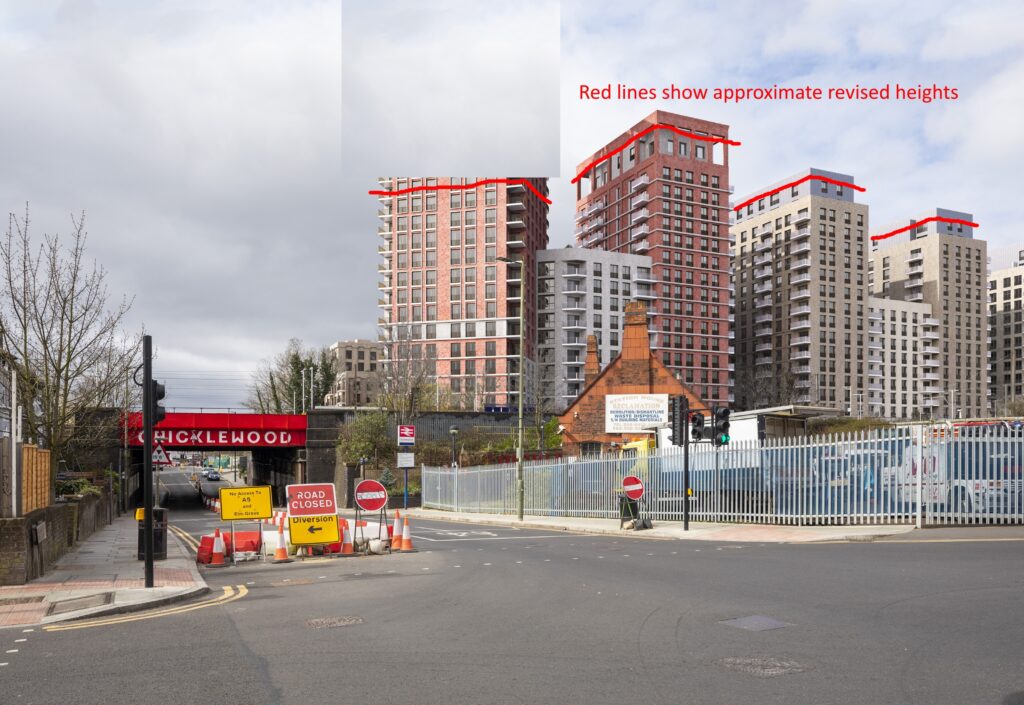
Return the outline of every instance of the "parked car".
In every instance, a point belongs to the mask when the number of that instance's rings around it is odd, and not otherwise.
[[[207,479],[211,481],[218,481],[222,479],[220,473],[216,470],[210,470],[207,475]]]

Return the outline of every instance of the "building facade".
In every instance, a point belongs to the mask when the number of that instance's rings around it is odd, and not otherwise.
[[[536,270],[537,252],[546,248],[548,239],[548,204],[523,183],[487,183],[485,178],[380,178],[381,190],[407,193],[380,196],[378,234],[385,240],[378,250],[384,261],[379,265],[382,315],[378,322],[389,370],[400,369],[393,361],[416,361],[427,369],[453,407],[472,409],[511,407],[517,403],[517,383],[520,306],[525,305],[524,356],[529,374],[536,356],[536,279],[527,275]],[[524,180],[546,198],[548,192],[546,179]],[[503,262],[500,258],[518,260],[524,264]]]
[[[380,366],[383,356],[384,348],[379,342],[358,339],[349,341],[339,341],[331,345],[329,350],[334,362],[336,373],[335,381],[324,400],[326,406],[370,406],[377,402],[380,389]]]
[[[941,407],[941,378],[938,371],[941,365],[938,343],[940,336],[940,322],[933,317],[930,304],[874,297],[868,297],[869,328],[867,366],[867,389],[854,392],[854,414],[861,408],[868,415],[894,420],[930,419],[943,418],[948,410]]]
[[[989,377],[989,397],[994,415],[1008,415],[1008,403],[1024,400],[1024,250],[1020,250],[1017,264],[1008,268],[990,272],[988,280],[988,309],[990,370]]]
[[[866,366],[868,330],[868,205],[855,202],[853,188],[813,177],[823,177],[846,184],[855,183],[850,175],[813,168],[764,187],[739,200],[732,227],[735,311],[736,407],[743,409],[791,404],[807,404],[865,414],[867,409],[857,395],[867,387]]]
[[[971,222],[972,214],[938,208],[914,219],[892,225],[878,232],[883,234],[911,226],[915,226],[874,243],[871,254],[871,291],[874,296],[930,305],[933,317],[939,321],[937,345],[939,366],[935,371],[940,380],[935,401],[941,417],[954,418],[981,417],[989,412],[988,396],[987,279],[987,250],[986,241],[974,238],[973,226],[942,221],[920,222],[928,218],[942,218]]]
[[[728,126],[657,110],[585,159],[578,167],[576,222],[576,237],[578,246],[630,254],[644,254],[651,257],[655,299],[651,308],[652,349],[666,367],[709,403],[729,401],[730,384],[730,314],[728,213],[730,188],[729,183]],[[666,125],[637,139],[639,134],[657,125]]]
[[[626,305],[631,299],[653,302],[651,260],[648,256],[581,248],[568,247],[540,251],[538,255],[537,276],[538,384],[532,395],[550,412],[561,412],[583,389],[586,341],[589,334],[595,336],[599,361],[605,364],[619,353]]]

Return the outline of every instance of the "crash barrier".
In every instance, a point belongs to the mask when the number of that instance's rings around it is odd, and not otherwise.
[[[247,531],[215,530],[214,535],[201,536],[196,559],[200,564],[219,565],[220,558],[226,563],[263,558],[276,563],[291,562],[294,557],[307,557],[313,555],[336,556],[340,557],[414,551],[409,520],[400,516],[396,509],[393,524],[360,520],[354,521],[338,516],[342,536],[340,541],[314,546],[297,546],[291,543],[287,521],[287,513],[274,511],[274,519],[262,521],[261,530]],[[286,518],[282,522],[277,515],[282,515]]]
[[[690,444],[689,517],[696,521],[780,524],[914,524],[923,525],[1003,524],[1024,522],[1024,436],[1016,429],[991,427],[959,428],[956,433],[936,434],[927,426],[909,426],[867,432],[732,443],[718,448],[705,444]],[[644,481],[652,520],[681,521],[686,495],[683,448],[671,447],[629,457],[573,458],[524,464],[524,514],[535,516],[614,518],[621,517],[619,498],[623,478],[632,475]],[[462,468],[422,468],[423,507],[460,512],[510,514],[517,512],[516,468],[515,464]]]

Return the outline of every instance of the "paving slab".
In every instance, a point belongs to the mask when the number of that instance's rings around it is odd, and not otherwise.
[[[154,588],[144,588],[144,562],[137,559],[137,523],[133,516],[124,516],[99,530],[62,558],[49,573],[24,585],[0,586],[0,627],[29,626],[147,609],[195,597],[209,592],[209,588],[184,544],[172,532],[168,532],[167,559],[154,562]]]

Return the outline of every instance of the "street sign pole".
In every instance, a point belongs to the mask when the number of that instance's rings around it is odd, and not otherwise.
[[[152,389],[152,337],[146,334],[143,338],[143,467],[144,549],[144,583],[146,588],[154,588],[154,554],[153,495],[152,442],[153,438]]]
[[[682,401],[682,411],[684,420],[683,441],[684,454],[683,473],[683,498],[684,502],[683,509],[683,524],[684,531],[688,531],[689,527],[689,519],[690,501],[689,497],[690,489],[689,437],[690,433],[690,412],[688,398],[684,395]]]

